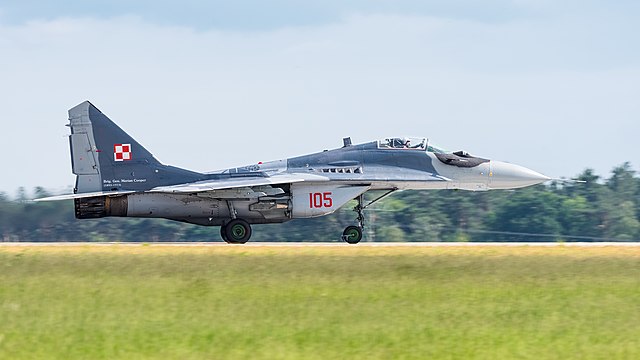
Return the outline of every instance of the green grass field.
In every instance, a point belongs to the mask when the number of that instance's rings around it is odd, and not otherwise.
[[[258,359],[470,359],[640,359],[640,248],[500,247],[409,248],[405,247],[267,247],[227,246],[211,247],[113,246],[41,247],[0,247],[0,359],[115,359],[202,359],[235,358]]]

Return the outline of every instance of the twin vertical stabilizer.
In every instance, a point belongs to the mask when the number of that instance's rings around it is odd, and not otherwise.
[[[156,187],[201,180],[204,175],[182,169],[163,165],[147,150],[89,102],[86,101],[69,110],[69,125],[71,129],[70,145],[73,173],[77,175],[74,193],[83,193],[117,191],[144,191]]]

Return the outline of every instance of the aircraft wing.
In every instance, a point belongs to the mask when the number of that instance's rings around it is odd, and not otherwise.
[[[225,189],[271,185],[293,183],[307,181],[321,182],[328,181],[328,178],[319,175],[307,174],[278,174],[266,177],[232,178],[221,180],[211,180],[167,186],[157,187],[143,192],[168,193],[194,193]],[[134,193],[137,191],[104,191],[100,192],[96,192],[60,195],[32,200],[37,202],[67,200],[92,197],[105,196],[114,196]]]
[[[238,178],[232,178],[221,180],[211,180],[168,186],[156,187],[147,192],[170,193],[194,193],[233,188],[248,187],[271,185],[293,183],[307,181],[322,182],[330,180],[326,177],[312,174],[278,174],[266,177]]]
[[[108,196],[121,195],[133,193],[136,191],[103,191],[101,192],[92,192],[86,193],[70,194],[60,195],[42,198],[31,200],[35,202],[55,201],[68,200],[80,198],[96,197],[101,196]]]

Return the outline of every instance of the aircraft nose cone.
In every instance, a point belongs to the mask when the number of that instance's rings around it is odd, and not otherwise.
[[[500,161],[491,161],[490,184],[490,188],[495,189],[508,189],[519,188],[538,184],[550,180],[551,178],[525,167]]]

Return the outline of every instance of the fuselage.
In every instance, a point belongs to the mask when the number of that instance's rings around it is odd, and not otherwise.
[[[367,184],[374,190],[396,189],[401,190],[456,189],[480,191],[495,189],[511,189],[529,186],[549,180],[549,178],[525,167],[504,162],[473,157],[465,153],[440,153],[424,146],[414,148],[381,146],[380,140],[292,158],[225,170],[217,173],[234,174],[247,174],[262,172],[269,174],[285,172],[293,174],[305,174],[317,176],[317,181],[321,183],[327,181],[351,185]]]

